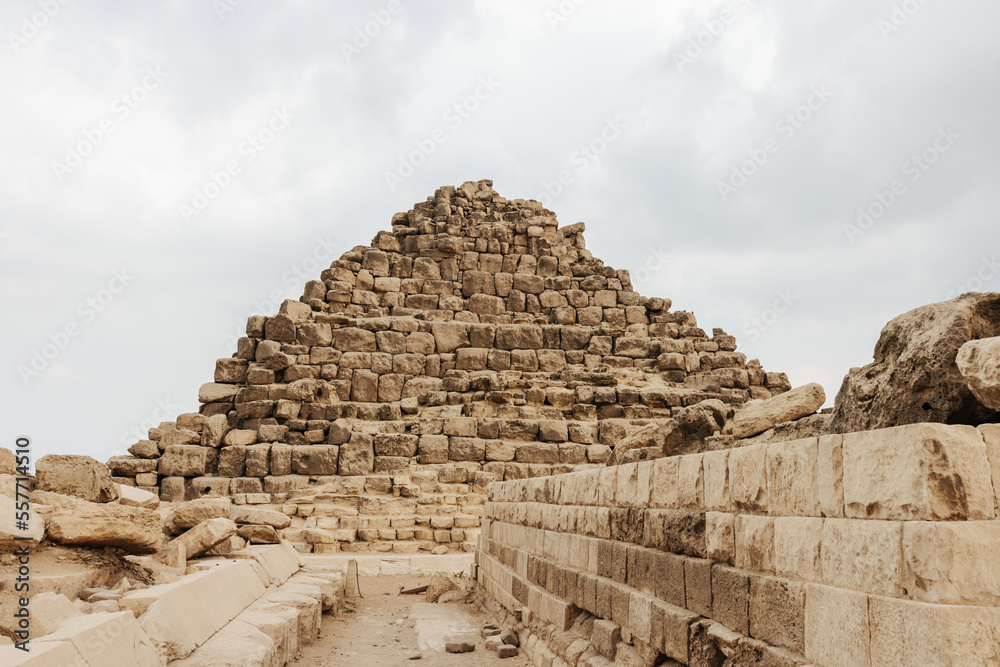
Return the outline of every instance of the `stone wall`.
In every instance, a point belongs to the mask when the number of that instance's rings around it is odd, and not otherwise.
[[[661,423],[683,407],[714,399],[736,407],[753,398],[768,398],[791,388],[784,373],[769,373],[736,350],[736,340],[718,328],[708,337],[691,313],[671,310],[670,299],[643,297],[632,289],[628,272],[604,265],[585,248],[583,223],[560,227],[554,214],[535,201],[505,200],[483,181],[443,188],[410,211],[393,216],[392,231],[379,232],[370,246],[354,247],[307,285],[300,301],[286,301],[274,317],[252,316],[233,356],[216,362],[214,381],[200,387],[201,410],[162,424],[109,464],[116,482],[155,491],[166,501],[225,495],[239,503],[262,504],[293,513],[289,535],[302,549],[399,550],[472,549],[465,528],[476,529],[488,482],[555,474],[605,465],[615,443],[651,424]]]
[[[522,622],[522,644],[540,665],[557,657],[571,665],[634,664],[662,664],[663,656],[684,665],[1000,665],[1000,526],[996,491],[1000,489],[1000,428],[919,424],[889,429],[759,445],[491,485],[477,559],[482,594],[497,615]]]

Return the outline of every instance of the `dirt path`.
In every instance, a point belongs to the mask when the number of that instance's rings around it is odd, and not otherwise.
[[[354,612],[342,612],[339,618],[324,616],[320,639],[302,651],[295,665],[314,667],[398,667],[419,665],[477,667],[499,666],[510,667],[524,667],[531,664],[521,651],[515,658],[500,659],[495,652],[486,650],[480,632],[485,619],[475,604],[453,603],[425,603],[423,595],[398,595],[400,588],[428,583],[431,576],[379,576],[360,578],[360,590],[364,597],[349,601],[348,606]],[[444,651],[445,641],[452,641],[453,637],[476,644],[474,652],[462,654],[449,654]],[[414,654],[422,654],[420,659],[410,660]]]

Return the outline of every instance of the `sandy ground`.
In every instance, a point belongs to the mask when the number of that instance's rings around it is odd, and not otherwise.
[[[474,603],[425,603],[423,595],[398,595],[400,588],[430,583],[430,576],[380,576],[360,578],[360,589],[363,597],[348,601],[347,608],[336,618],[325,615],[319,639],[304,649],[293,664],[312,667],[393,667],[418,665],[478,667],[501,665],[508,667],[524,667],[531,664],[521,651],[517,657],[502,659],[494,652],[485,650],[480,631],[486,619]],[[444,643],[455,639],[475,643],[475,652],[461,654],[445,653]],[[409,659],[414,654],[423,655],[420,659]]]

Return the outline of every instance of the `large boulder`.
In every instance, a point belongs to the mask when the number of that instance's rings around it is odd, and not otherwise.
[[[728,429],[735,438],[745,438],[762,433],[786,422],[793,421],[815,413],[827,399],[824,390],[819,384],[812,383],[794,389],[765,400],[750,402],[737,411]]]
[[[117,503],[92,503],[56,493],[35,491],[31,496],[32,503],[48,504],[53,507],[47,526],[47,537],[55,543],[68,546],[117,547],[134,554],[155,553],[161,545],[163,536],[161,519],[157,512],[143,508],[123,506]]]
[[[958,368],[973,394],[985,407],[995,410],[1000,410],[1000,337],[995,337],[970,341],[960,347],[956,360]]]
[[[875,348],[873,362],[861,368],[852,368],[845,377],[836,399],[831,425],[831,432],[842,433],[885,428],[907,424],[926,422],[976,425],[997,420],[999,412],[981,403],[969,388],[956,363],[956,357],[961,346],[972,340],[1000,336],[1000,293],[968,293],[949,301],[923,306],[892,319],[883,329]]]
[[[91,502],[103,503],[116,500],[120,495],[107,466],[88,456],[74,455],[45,455],[36,462],[37,482],[37,489],[76,497]]]

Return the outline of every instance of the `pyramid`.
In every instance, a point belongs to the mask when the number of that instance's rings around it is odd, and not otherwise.
[[[713,399],[732,406],[785,392],[791,387],[784,373],[769,373],[736,349],[736,339],[717,328],[709,338],[689,311],[672,311],[670,299],[645,297],[633,290],[628,271],[607,266],[584,247],[584,222],[560,227],[555,215],[536,201],[505,199],[485,180],[437,190],[433,196],[392,218],[392,230],[379,232],[370,244],[347,251],[305,287],[302,298],[284,302],[274,317],[251,316],[234,356],[217,361],[213,380],[199,389],[200,410],[154,428],[125,455],[108,461],[117,482],[156,491],[167,502],[228,495],[234,503],[262,505],[285,512],[293,521],[281,534],[302,551],[391,551],[398,552],[474,550],[489,482],[555,474],[608,464],[617,443],[692,406]]]

